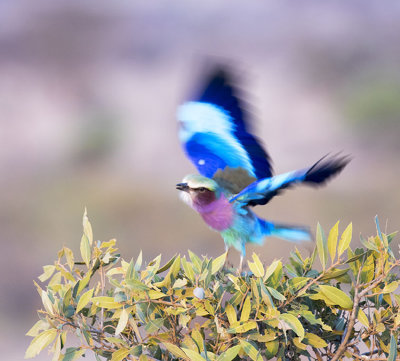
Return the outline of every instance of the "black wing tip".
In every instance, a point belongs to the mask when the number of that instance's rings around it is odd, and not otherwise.
[[[314,165],[310,167],[306,174],[304,181],[305,182],[311,183],[319,185],[323,185],[327,181],[334,176],[338,175],[346,166],[352,159],[352,155],[343,155],[335,154],[337,155],[330,156],[326,155],[315,163]]]

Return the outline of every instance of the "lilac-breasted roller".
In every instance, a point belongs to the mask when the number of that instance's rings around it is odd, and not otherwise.
[[[273,176],[270,158],[258,139],[251,132],[251,127],[248,119],[249,115],[245,112],[237,95],[237,90],[232,84],[232,76],[225,69],[218,69],[210,77],[200,95],[180,106],[177,113],[179,124],[179,138],[187,155],[201,175],[187,175],[176,187],[180,190],[183,201],[200,214],[209,227],[221,234],[227,251],[232,246],[241,253],[240,270],[242,265],[246,243],[262,244],[265,236],[275,236],[293,242],[311,239],[309,229],[302,227],[295,227],[271,222],[261,219],[253,212],[252,207],[258,205],[264,205],[285,189],[300,184],[319,186],[341,171],[349,161],[349,157],[338,156],[324,157],[310,167]]]

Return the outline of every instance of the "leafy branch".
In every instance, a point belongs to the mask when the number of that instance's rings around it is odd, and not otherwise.
[[[216,258],[200,257],[189,251],[187,256],[176,255],[162,266],[160,255],[145,265],[141,252],[136,260],[124,261],[118,252],[115,240],[102,242],[93,240],[92,228],[85,211],[83,218],[83,234],[80,245],[80,259],[76,260],[72,251],[64,246],[53,265],[44,266],[39,280],[42,284],[35,283],[44,307],[38,311],[39,321],[26,333],[33,338],[26,352],[25,358],[34,357],[46,347],[53,353],[52,361],[73,361],[92,351],[98,360],[169,360],[224,361],[244,359],[258,361],[275,358],[279,360],[299,360],[303,355],[310,360],[340,360],[345,357],[358,360],[398,360],[400,313],[400,296],[395,292],[400,283],[399,273],[400,261],[392,248],[393,234],[383,234],[376,219],[377,235],[362,240],[363,248],[351,249],[352,229],[351,223],[339,237],[339,223],[335,224],[326,238],[321,226],[317,225],[316,248],[309,257],[303,257],[297,249],[292,252],[287,263],[277,260],[268,265],[263,264],[255,253],[248,262],[249,271],[239,276],[237,270],[225,268],[226,253]]]

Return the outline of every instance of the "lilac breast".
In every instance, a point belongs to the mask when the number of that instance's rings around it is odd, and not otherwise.
[[[204,206],[198,206],[196,210],[198,211],[204,220],[209,226],[215,230],[220,231],[225,230],[231,226],[233,221],[233,214],[232,203],[231,205],[224,195],[221,195],[219,199],[215,200],[215,201]]]

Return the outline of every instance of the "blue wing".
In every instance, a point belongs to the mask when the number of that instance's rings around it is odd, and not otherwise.
[[[314,186],[324,185],[330,178],[340,173],[350,160],[348,156],[337,157],[333,156],[329,158],[325,156],[309,168],[298,170],[259,180],[254,182],[245,188],[239,193],[231,198],[230,202],[236,201],[248,206],[262,205],[266,204],[275,196],[284,190],[297,184],[303,183]]]
[[[249,131],[250,126],[246,120],[246,116],[236,95],[235,90],[230,84],[229,77],[226,72],[219,70],[209,80],[201,96],[180,106],[178,110],[178,119],[180,123],[179,137],[186,153],[201,174],[207,177],[212,177],[219,168],[223,170],[226,166],[233,168],[244,168],[253,177],[258,179],[272,176],[272,170],[269,157],[256,138]]]

